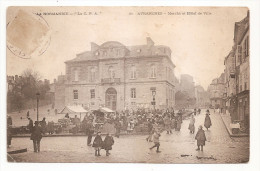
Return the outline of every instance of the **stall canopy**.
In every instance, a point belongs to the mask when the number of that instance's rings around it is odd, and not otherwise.
[[[62,111],[58,113],[61,114],[68,114],[66,113],[71,114],[81,113],[85,113],[89,112],[82,107],[82,106],[66,106],[61,110]]]
[[[108,108],[104,107],[100,109],[101,112],[108,113],[113,113],[114,111]]]

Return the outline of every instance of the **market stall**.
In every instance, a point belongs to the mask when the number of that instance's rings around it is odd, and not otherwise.
[[[66,106],[57,114],[60,114],[64,115],[60,120],[59,118],[58,122],[62,127],[62,132],[69,132],[76,133],[80,131],[81,127],[81,123],[84,117],[87,115],[88,111],[86,110],[81,106]]]

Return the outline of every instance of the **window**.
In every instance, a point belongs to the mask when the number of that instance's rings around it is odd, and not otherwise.
[[[136,68],[137,67],[133,66],[131,68],[131,79],[136,79]]]
[[[131,88],[131,98],[136,98],[136,88]]]
[[[156,69],[155,65],[152,65],[151,68],[151,78],[156,78]]]
[[[90,82],[94,82],[95,80],[95,68],[93,66],[90,71],[90,75],[91,73],[90,78]]]
[[[113,66],[109,66],[108,70],[109,76],[109,78],[114,78],[115,76],[114,67]]]
[[[247,36],[245,40],[244,45],[245,57],[248,57],[249,55],[249,37]]]
[[[73,90],[73,94],[74,100],[77,100],[78,98],[78,90]]]
[[[91,99],[94,98],[95,98],[95,89],[91,89],[90,92]]]
[[[242,63],[242,57],[241,52],[242,54],[242,49],[241,45],[238,45],[237,48],[237,52],[238,62],[239,64]]]
[[[247,90],[247,82],[245,82],[244,85],[244,90]]]
[[[74,68],[73,72],[74,70],[74,80],[72,81],[78,81],[79,79],[79,73],[77,68]]]

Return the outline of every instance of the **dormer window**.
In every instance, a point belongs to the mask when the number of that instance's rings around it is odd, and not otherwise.
[[[98,56],[99,54],[98,50],[95,54],[95,56]]]

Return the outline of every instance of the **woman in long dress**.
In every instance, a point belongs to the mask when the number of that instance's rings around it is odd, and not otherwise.
[[[191,118],[188,129],[190,130],[190,133],[194,134],[195,130],[195,125],[194,127],[195,121],[194,115],[191,115]]]
[[[207,129],[208,131],[208,127],[209,129],[212,124],[211,121],[209,114],[210,115],[208,111],[207,111],[204,123],[204,125]]]

